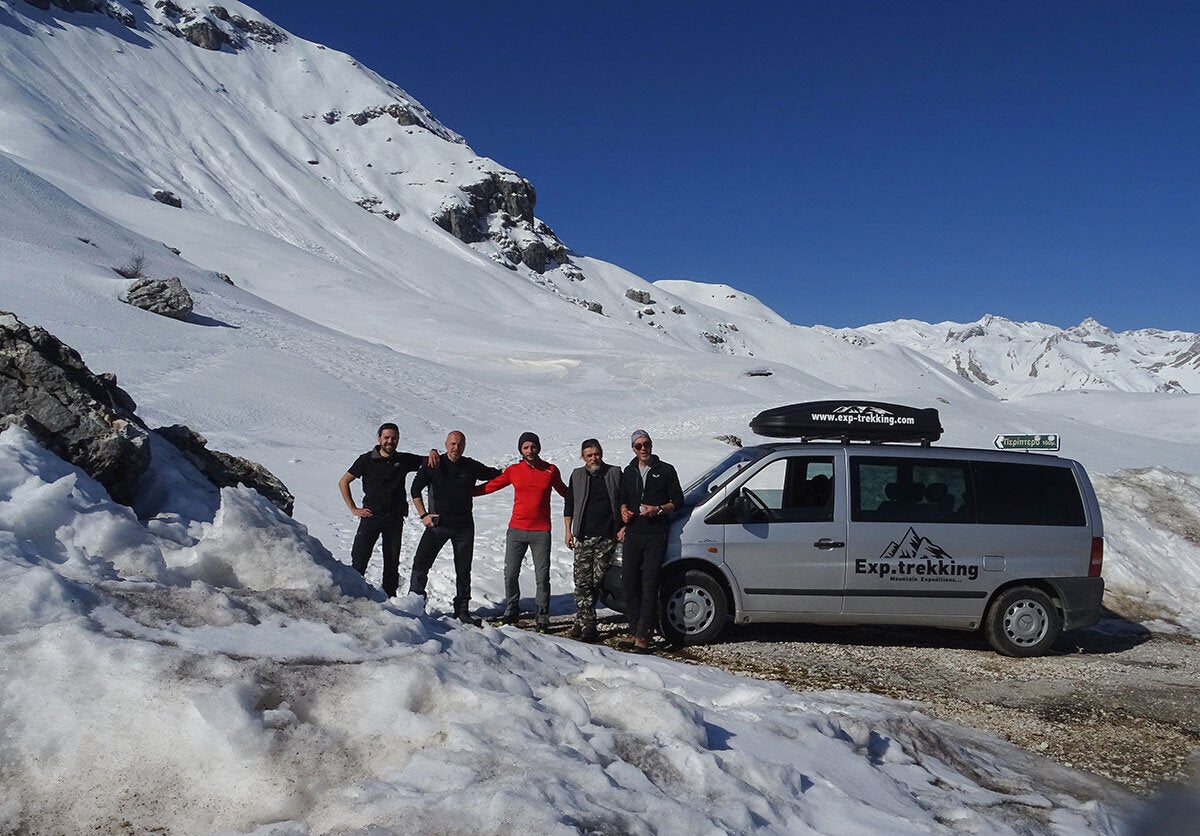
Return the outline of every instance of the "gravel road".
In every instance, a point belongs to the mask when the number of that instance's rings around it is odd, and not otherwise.
[[[763,625],[727,629],[717,644],[658,653],[750,676],[777,681],[797,690],[841,689],[868,692],[920,703],[929,715],[991,732],[1008,741],[1072,767],[1107,777],[1140,794],[1148,794],[1164,783],[1191,773],[1200,744],[1200,642],[1190,637],[1151,631],[1138,622],[1109,611],[1095,627],[1062,635],[1049,656],[1019,660],[998,655],[988,647],[980,634],[919,628],[827,627],[808,625]]]

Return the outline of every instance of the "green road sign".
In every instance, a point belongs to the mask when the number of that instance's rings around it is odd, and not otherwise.
[[[1004,450],[1035,450],[1058,451],[1060,447],[1060,438],[1058,434],[1027,434],[1011,435],[998,435],[995,439],[994,444],[996,448]]]

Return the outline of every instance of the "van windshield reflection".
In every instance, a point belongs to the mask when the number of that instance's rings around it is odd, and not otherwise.
[[[721,488],[743,468],[766,455],[770,451],[757,447],[747,447],[735,451],[684,489],[685,503],[690,508],[702,502],[708,497]]]

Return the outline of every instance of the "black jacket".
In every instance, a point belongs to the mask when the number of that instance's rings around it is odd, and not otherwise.
[[[654,517],[638,517],[640,505],[659,506],[672,503],[676,512],[683,508],[684,496],[674,467],[653,455],[644,485],[636,456],[623,471],[621,481],[620,502],[636,515],[627,525],[632,529],[652,530],[656,528],[667,529],[672,514],[664,514]]]
[[[457,463],[451,461],[444,453],[436,469],[430,469],[427,464],[422,466],[413,481],[410,493],[414,497],[419,496],[424,488],[429,487],[429,497],[426,506],[427,512],[438,514],[438,526],[458,528],[473,524],[473,492],[478,481],[486,481],[500,475],[501,471],[466,456],[461,457]]]
[[[407,516],[408,506],[404,485],[406,475],[418,470],[425,462],[425,458],[411,453],[395,451],[391,456],[382,457],[377,446],[371,451],[360,455],[351,466],[348,472],[361,480],[364,494],[362,505],[374,514],[388,515],[398,512],[403,516]]]

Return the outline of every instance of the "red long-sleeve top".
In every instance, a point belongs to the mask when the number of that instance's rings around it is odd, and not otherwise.
[[[528,531],[550,531],[551,525],[550,490],[555,490],[561,496],[566,496],[567,489],[556,466],[547,462],[542,462],[532,465],[522,460],[503,470],[501,474],[475,490],[480,494],[489,494],[510,485],[515,488],[513,511],[509,524],[510,528]]]

